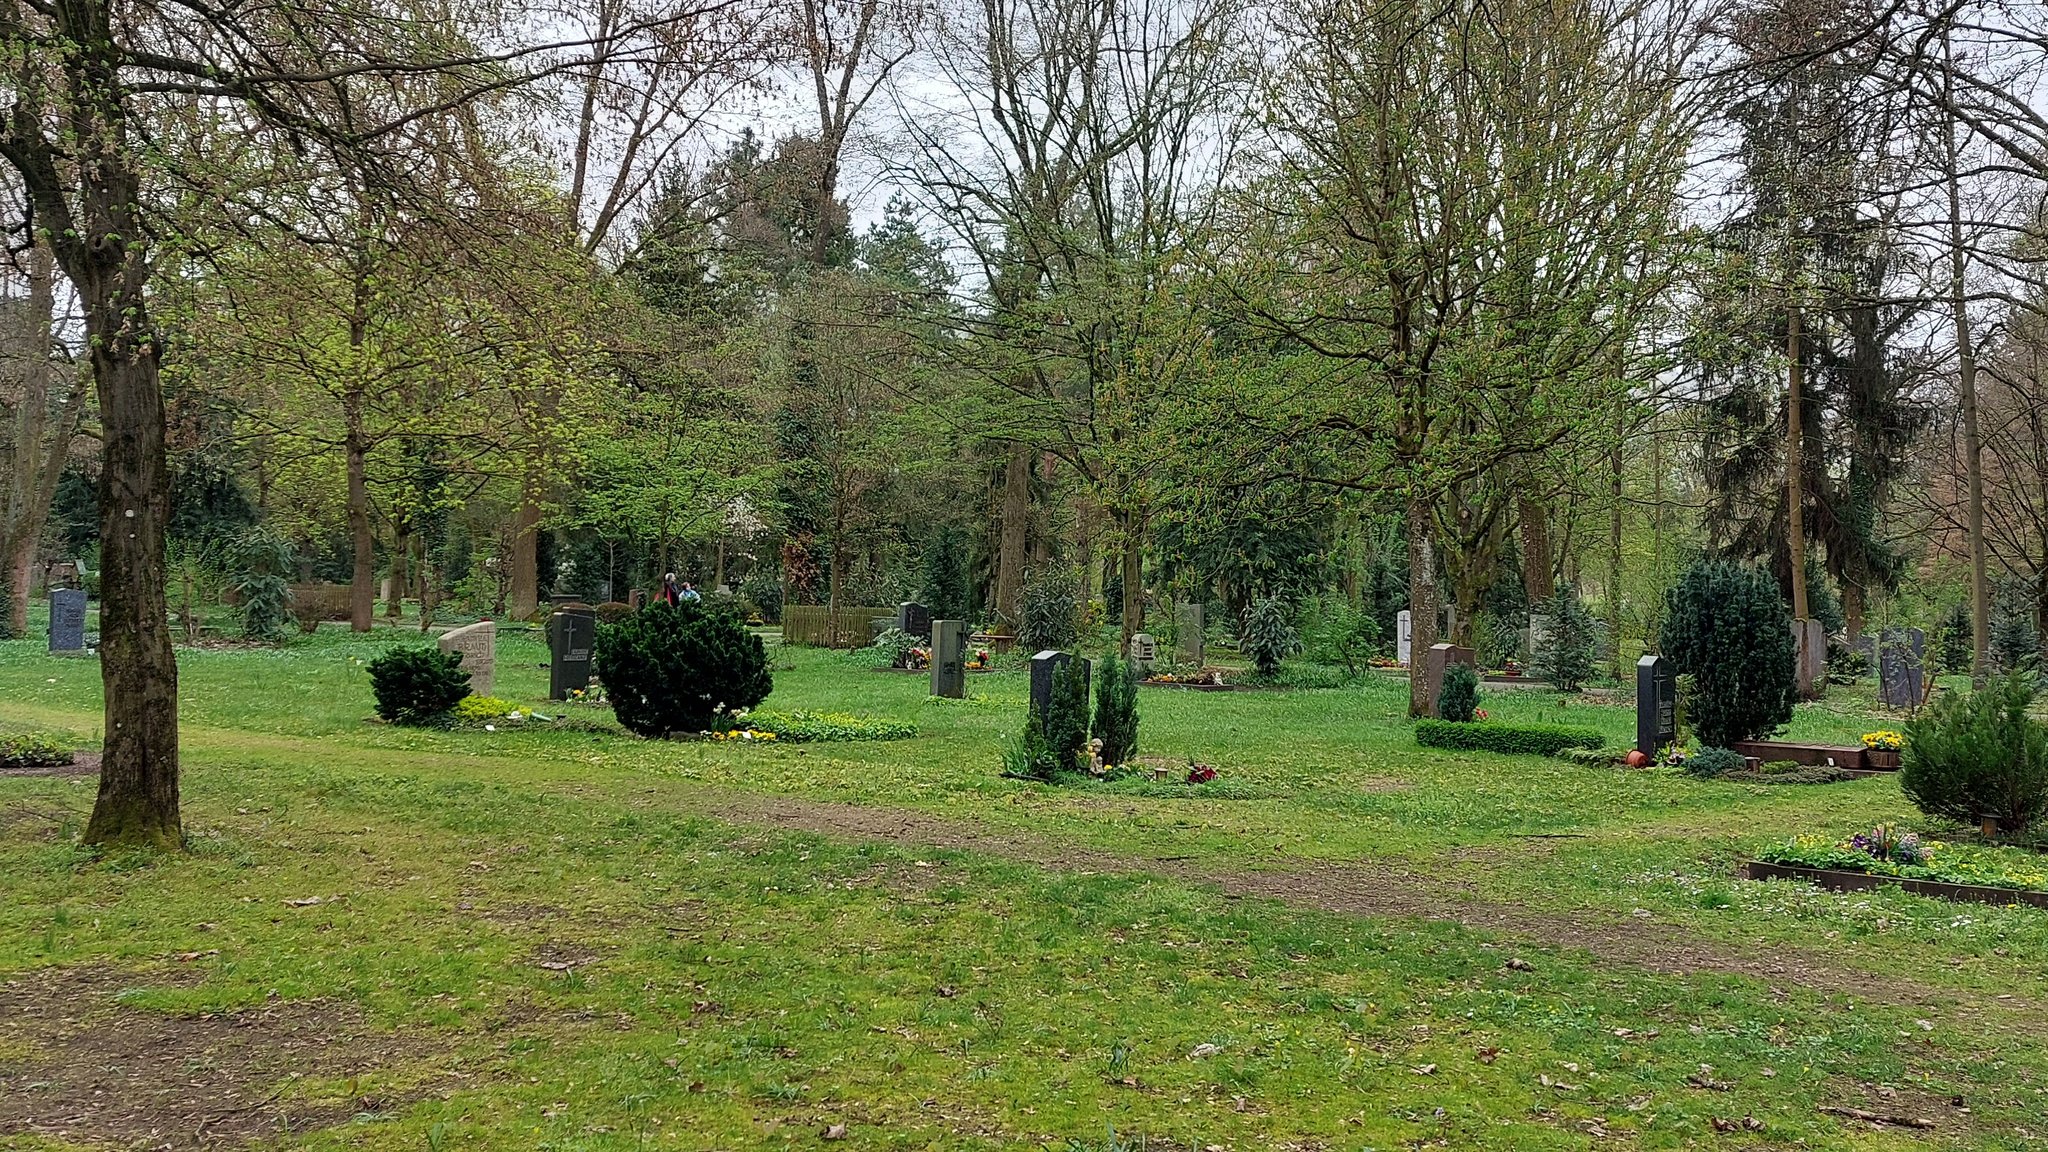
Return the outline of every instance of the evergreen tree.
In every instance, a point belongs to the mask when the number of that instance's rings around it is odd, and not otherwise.
[[[920,595],[935,619],[970,620],[973,605],[966,542],[960,530],[949,525],[935,534],[924,553]]]
[[[1704,560],[1694,565],[1666,595],[1667,616],[1661,635],[1662,648],[1679,673],[1691,676],[1696,687],[1685,705],[1687,718],[1704,746],[1723,748],[1769,735],[1791,719],[1797,698],[1791,618],[1776,581],[1761,569],[1720,560]]]
[[[1598,655],[1599,625],[1570,585],[1559,585],[1544,610],[1548,618],[1548,632],[1543,644],[1532,654],[1531,672],[1563,691],[1577,691],[1594,673]]]
[[[1102,664],[1099,670],[1094,728],[1095,736],[1102,741],[1101,755],[1104,764],[1112,766],[1128,763],[1136,754],[1138,747],[1137,677],[1134,666],[1112,654]]]

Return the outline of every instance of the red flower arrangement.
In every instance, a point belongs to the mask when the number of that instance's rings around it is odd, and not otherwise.
[[[1209,782],[1216,778],[1217,772],[1213,767],[1201,764],[1191,764],[1186,780],[1191,784],[1197,784]]]

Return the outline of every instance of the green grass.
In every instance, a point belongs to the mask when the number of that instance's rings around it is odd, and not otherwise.
[[[1053,788],[998,777],[997,742],[1021,722],[1027,685],[1020,671],[971,676],[969,701],[932,701],[922,678],[870,671],[831,653],[781,651],[771,710],[851,713],[917,723],[915,740],[789,746],[639,742],[588,709],[560,729],[439,732],[371,724],[365,661],[415,633],[323,633],[284,649],[181,652],[188,854],[95,859],[72,844],[91,802],[90,782],[61,778],[0,779],[0,981],[64,965],[121,968],[128,1010],[178,1014],[299,1001],[351,1005],[409,1055],[358,1084],[299,1080],[283,1090],[311,1102],[375,1091],[403,1106],[284,1141],[306,1148],[720,1148],[810,1146],[834,1123],[856,1148],[1331,1147],[1584,1148],[1622,1138],[1645,1147],[2027,1147],[2048,1082],[2037,1012],[2001,1010],[1997,995],[2048,1001],[2048,920],[2035,910],[1959,907],[1888,892],[1844,896],[1731,878],[1751,848],[1805,830],[1919,822],[1889,779],[1777,789],[1414,746],[1398,681],[1284,693],[1140,691],[1143,754],[1214,763],[1224,775],[1206,787],[1132,782]],[[707,816],[748,794],[901,809],[975,823],[1055,860],[1061,850],[1194,861],[1209,874],[1370,865],[1525,915],[1653,925],[1709,951],[1769,957],[1791,946],[1824,953],[1847,974],[1924,987],[1929,1005],[1706,970],[1684,975],[1444,923],[1309,911],[1152,876],[737,826]],[[0,724],[97,737],[98,668],[25,641],[0,644]],[[1627,741],[1630,710],[1484,688],[1482,705],[1497,719],[1590,726]],[[1904,1113],[1961,1095],[1937,1134],[1854,1124],[1816,1111],[1823,1103],[1882,1109],[1865,1085],[1895,1087]],[[1867,695],[1840,691],[1795,720],[1796,737],[1847,741],[1871,727]],[[538,703],[547,681],[536,636],[501,637],[497,696]]]

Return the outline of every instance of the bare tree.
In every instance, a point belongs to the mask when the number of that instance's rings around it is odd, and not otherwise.
[[[56,271],[49,246],[37,242],[27,251],[20,284],[12,274],[0,280],[6,290],[0,301],[0,511],[0,587],[6,591],[5,618],[0,620],[0,636],[25,636],[34,563],[58,484],[70,457],[70,445],[78,429],[88,394],[87,383],[55,339]]]

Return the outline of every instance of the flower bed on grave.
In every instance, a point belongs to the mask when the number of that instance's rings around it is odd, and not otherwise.
[[[2023,903],[2048,908],[2048,872],[2037,857],[2011,848],[1955,846],[1881,826],[1840,841],[1814,834],[1798,835],[1786,843],[1759,851],[1755,860],[1744,866],[1744,874],[1751,879],[1792,878],[1844,891],[1867,890],[1891,883],[1916,894],[1958,901],[2004,904]]]

